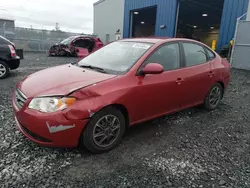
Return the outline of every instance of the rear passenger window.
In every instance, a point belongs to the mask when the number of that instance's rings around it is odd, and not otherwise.
[[[188,67],[197,65],[202,64],[206,62],[207,62],[207,57],[203,47],[202,46],[190,43],[183,43],[185,59],[186,59],[186,66]]]
[[[164,68],[165,71],[177,69],[180,67],[180,58],[179,45],[178,43],[174,43],[172,44],[168,44],[161,47],[152,54],[149,59],[146,60],[146,64],[151,63],[157,63],[161,64]]]

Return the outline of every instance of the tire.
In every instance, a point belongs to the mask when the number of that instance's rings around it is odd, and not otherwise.
[[[66,56],[66,52],[62,50],[61,49],[58,53],[59,56]]]
[[[220,83],[216,83],[210,90],[208,93],[204,102],[204,108],[209,111],[211,111],[217,108],[219,105],[223,97],[224,91],[224,90],[221,84]],[[213,98],[215,99],[213,100],[212,98]],[[215,96],[213,97],[211,96]]]
[[[118,145],[120,143],[125,132],[126,127],[125,118],[121,111],[113,107],[106,107],[100,111],[95,114],[90,120],[83,132],[81,136],[80,143],[80,145],[82,145],[91,152],[94,153],[103,153],[108,151],[112,149]],[[110,139],[110,143],[108,145],[108,139]],[[112,122],[114,122],[112,127]],[[101,136],[99,135],[104,135],[105,136]],[[115,127],[119,127],[119,129],[117,128]],[[103,138],[108,137],[105,139]],[[110,138],[115,137],[112,139]],[[113,128],[113,133],[112,131]],[[95,134],[96,136],[93,135]]]
[[[72,55],[68,52],[66,52],[66,56],[69,57]]]
[[[9,68],[7,64],[5,62],[1,61],[0,62],[0,79],[6,78],[9,74],[10,69]]]

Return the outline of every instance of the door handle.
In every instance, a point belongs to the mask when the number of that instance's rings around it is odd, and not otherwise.
[[[208,75],[209,77],[213,77],[214,76],[214,72],[212,71],[210,71]]]
[[[178,78],[176,81],[177,84],[180,85],[181,85],[181,83],[185,80],[181,78]]]

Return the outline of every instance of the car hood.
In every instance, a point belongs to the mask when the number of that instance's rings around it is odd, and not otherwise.
[[[116,77],[116,75],[105,74],[90,70],[81,68],[70,64],[68,65],[63,65],[50,68],[34,73],[27,77],[21,82],[19,83],[18,88],[24,93],[27,98],[31,97],[61,95],[66,95],[79,89],[100,82]]]

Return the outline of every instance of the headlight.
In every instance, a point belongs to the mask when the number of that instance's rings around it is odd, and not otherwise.
[[[69,97],[60,98],[52,97],[44,97],[42,98],[36,98],[32,99],[32,100],[29,104],[28,108],[40,111],[40,112],[44,112],[48,113],[55,112],[59,110],[62,110],[72,105],[76,100],[75,98]]]

